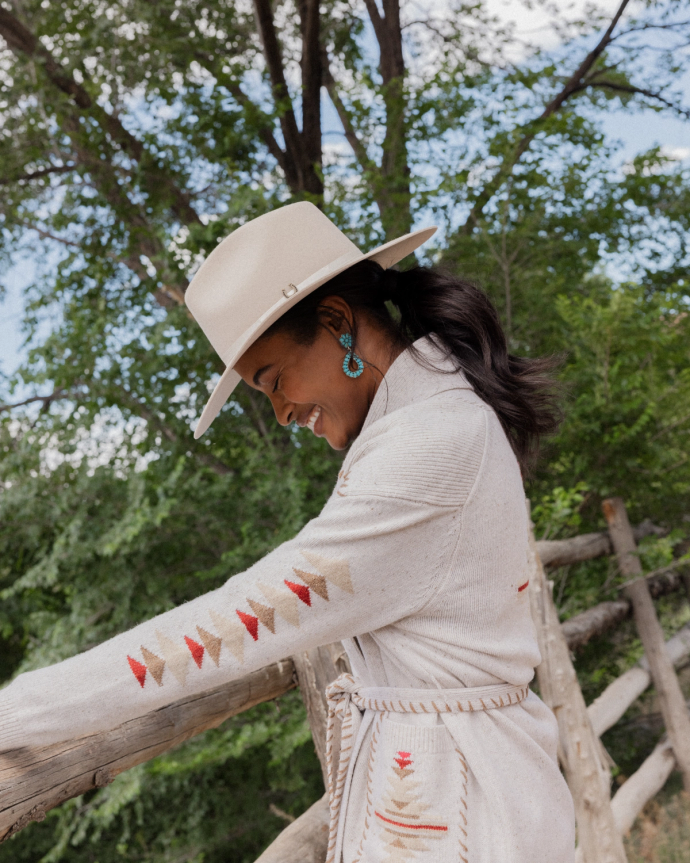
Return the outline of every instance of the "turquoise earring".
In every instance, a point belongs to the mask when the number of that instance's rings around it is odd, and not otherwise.
[[[347,352],[343,361],[343,371],[349,378],[358,378],[362,373],[364,369],[364,364],[361,358],[352,351],[352,336],[348,333],[344,333],[339,339],[340,344],[345,348]],[[357,366],[357,370],[353,371],[349,368],[352,361]]]

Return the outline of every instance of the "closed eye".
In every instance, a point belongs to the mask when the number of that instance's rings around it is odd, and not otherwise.
[[[277,391],[281,378],[280,374],[276,377],[272,391],[274,393]]]

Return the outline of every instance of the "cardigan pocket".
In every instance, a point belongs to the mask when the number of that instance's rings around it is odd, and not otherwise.
[[[383,714],[378,725],[378,745],[369,753],[366,826],[357,853],[352,862],[371,863],[468,863],[467,848],[467,773],[465,761],[445,726],[441,724],[422,726],[405,722],[392,714]]]

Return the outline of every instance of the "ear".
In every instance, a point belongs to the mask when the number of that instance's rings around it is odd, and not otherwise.
[[[352,333],[354,324],[354,316],[350,305],[343,299],[336,295],[324,298],[319,304],[318,309],[319,318],[323,326],[337,338],[346,332]]]

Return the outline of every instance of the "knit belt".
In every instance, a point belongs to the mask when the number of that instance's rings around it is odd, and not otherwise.
[[[383,713],[439,714],[485,711],[518,704],[529,695],[529,687],[525,685],[500,684],[471,688],[441,690],[364,687],[349,674],[342,674],[327,687],[328,716],[326,740],[326,752],[330,816],[329,841],[326,863],[335,863],[342,797],[363,713],[368,710]],[[333,746],[337,719],[340,719],[340,752],[336,771],[333,764]]]

